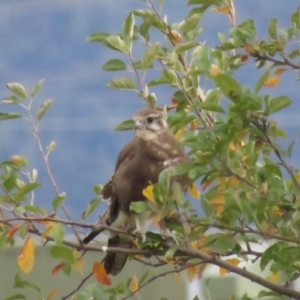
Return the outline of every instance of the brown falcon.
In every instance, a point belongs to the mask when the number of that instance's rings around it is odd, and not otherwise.
[[[118,156],[114,174],[108,183],[103,188],[102,195],[104,199],[111,198],[111,203],[107,212],[106,224],[114,228],[119,229],[126,230],[130,232],[139,232],[144,238],[146,231],[152,220],[151,212],[145,212],[138,214],[130,210],[130,204],[133,202],[146,200],[143,191],[148,185],[157,183],[159,175],[161,171],[168,168],[188,161],[188,157],[175,137],[169,129],[163,113],[157,110],[149,108],[145,108],[136,112],[133,116],[135,123],[135,132],[134,139],[123,148]],[[127,259],[128,254],[111,252],[106,254],[104,261],[104,266],[107,274],[116,275],[121,271]],[[117,234],[111,232],[108,242],[108,247],[112,247],[131,248],[131,241],[122,238]],[[96,227],[83,241],[85,244],[89,242],[103,230]],[[179,183],[185,185],[188,183],[186,178]]]

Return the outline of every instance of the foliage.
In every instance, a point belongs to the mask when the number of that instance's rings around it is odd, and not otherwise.
[[[133,91],[149,106],[170,111],[168,122],[173,132],[188,149],[193,162],[192,166],[180,166],[170,171],[180,174],[187,173],[196,184],[189,189],[196,200],[186,200],[180,187],[174,188],[173,195],[167,193],[168,170],[161,173],[159,183],[144,190],[149,202],[136,202],[131,209],[137,212],[152,210],[162,216],[169,216],[178,221],[179,211],[182,222],[170,221],[169,227],[179,240],[179,244],[169,243],[158,234],[148,232],[145,242],[133,235],[137,248],[129,252],[147,258],[156,255],[161,266],[170,264],[170,269],[152,277],[146,272],[141,278],[133,277],[130,281],[111,288],[104,287],[112,282],[99,262],[95,262],[90,274],[62,300],[73,296],[77,299],[103,299],[104,292],[111,299],[119,298],[126,299],[160,276],[188,270],[189,280],[201,275],[209,263],[220,267],[220,275],[232,272],[259,284],[262,288],[259,297],[273,295],[300,298],[300,293],[290,287],[293,281],[299,277],[300,212],[298,207],[300,196],[300,170],[287,164],[287,158],[292,155],[294,140],[287,146],[282,146],[281,139],[288,136],[272,117],[273,113],[283,110],[292,102],[287,96],[263,94],[262,87],[276,87],[282,73],[300,69],[299,56],[300,11],[298,7],[292,15],[290,28],[278,29],[278,19],[269,20],[268,37],[262,41],[257,37],[254,21],[248,18],[236,25],[234,3],[230,0],[189,0],[190,11],[183,21],[170,25],[160,12],[164,2],[160,0],[157,8],[151,0],[145,0],[149,8],[134,9],[128,13],[124,21],[122,32],[115,34],[96,32],[87,37],[88,41],[100,43],[117,56],[103,64],[104,71],[128,71],[128,76],[117,77],[106,84],[110,88]],[[16,112],[0,113],[0,120],[22,117],[30,124],[57,196],[52,201],[53,212],[49,212],[34,202],[34,191],[41,185],[37,181],[37,170],[28,171],[26,157],[14,154],[9,161],[1,161],[1,210],[11,212],[9,219],[1,215],[0,244],[2,248],[11,246],[17,234],[25,241],[17,260],[21,272],[29,273],[34,263],[35,235],[42,242],[52,242],[51,255],[60,262],[51,273],[63,272],[68,275],[72,271],[81,269],[84,257],[76,250],[95,250],[95,246],[84,246],[81,242],[81,228],[93,228],[92,224],[73,221],[64,207],[65,193],[59,192],[48,161],[49,153],[55,149],[55,142],[44,148],[40,141],[38,125],[51,106],[53,100],[47,99],[36,112],[36,117],[32,116],[31,104],[43,83],[42,79],[35,86],[30,94],[20,83],[8,83],[7,88],[13,93],[1,103],[22,106],[26,112],[22,115]],[[228,17],[231,25],[230,31],[219,34],[220,44],[212,49],[201,40],[199,22],[211,7],[216,14],[223,13]],[[236,73],[248,64],[265,71],[258,75],[255,88],[243,87]],[[171,101],[163,107],[157,107],[155,89],[159,84],[170,88]],[[91,201],[82,215],[83,220],[101,203],[101,185],[94,188],[97,197]],[[253,273],[244,268],[243,262],[251,263],[258,261],[262,272],[265,268],[271,272],[269,278]],[[17,273],[15,281],[16,286],[29,287],[39,291],[39,287],[23,279]],[[65,228],[69,224],[79,242],[73,243],[65,238]],[[132,128],[132,121],[128,120],[117,126],[116,130],[126,130]],[[201,217],[193,208],[193,202],[200,202],[204,213]],[[91,275],[102,284],[82,286]],[[60,209],[66,214],[64,220],[55,214]],[[206,90],[202,87],[204,81],[213,88]],[[255,246],[265,244],[265,249],[257,251]],[[51,299],[57,291],[52,291],[46,299]],[[105,251],[104,247],[98,246],[97,251]],[[147,264],[144,260],[139,259],[140,264]],[[245,294],[242,299],[252,299]],[[152,39],[153,31],[158,38]],[[133,54],[136,48],[139,54]]]

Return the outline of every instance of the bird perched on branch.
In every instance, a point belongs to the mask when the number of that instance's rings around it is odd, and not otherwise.
[[[163,112],[149,108],[145,108],[138,111],[132,116],[135,123],[135,132],[133,140],[126,144],[119,154],[117,160],[114,174],[104,187],[102,193],[104,199],[111,198],[111,203],[106,213],[105,223],[113,228],[141,234],[144,237],[147,229],[152,221],[153,216],[148,210],[138,214],[130,210],[131,203],[146,200],[143,191],[147,186],[157,183],[159,175],[163,170],[189,161],[188,157],[175,137],[169,129]],[[127,253],[116,253],[108,252],[104,259],[104,267],[107,274],[116,275],[121,271],[127,259]],[[123,238],[118,233],[110,232],[108,243],[108,247],[112,247],[131,248],[131,242]],[[96,227],[84,238],[83,242],[87,244],[104,229]],[[181,176],[176,179],[181,185],[187,186],[187,176]]]

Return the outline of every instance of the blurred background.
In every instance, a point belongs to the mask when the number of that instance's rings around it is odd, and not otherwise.
[[[143,8],[147,5],[139,0],[116,1],[101,0],[8,0],[0,0],[0,100],[11,93],[5,87],[8,82],[19,82],[30,91],[37,81],[44,78],[45,84],[34,100],[33,112],[48,98],[54,99],[54,103],[40,123],[40,134],[44,147],[54,140],[58,145],[50,157],[50,164],[60,192],[67,192],[66,205],[73,219],[80,220],[81,213],[93,197],[92,186],[97,183],[105,183],[113,173],[115,161],[119,150],[132,136],[132,132],[113,132],[112,128],[122,121],[131,117],[134,111],[144,106],[144,102],[132,92],[113,90],[106,87],[106,83],[115,77],[125,75],[122,73],[101,71],[101,66],[109,59],[117,57],[127,59],[121,54],[113,51],[98,43],[86,43],[86,38],[91,32],[100,31],[115,33],[122,31],[122,23],[129,10]],[[50,208],[55,192],[48,178],[35,140],[26,121],[21,119],[0,122],[0,161],[10,159],[11,155],[20,154],[29,157],[29,170],[35,169],[39,170],[38,180],[44,184],[36,193],[36,205],[42,205]],[[268,22],[270,18],[279,18],[279,28],[290,26],[290,16],[296,9],[299,2],[295,0],[287,1],[235,1],[237,25],[247,17],[255,20],[258,37],[263,38],[267,36]],[[293,101],[292,105],[282,113],[274,114],[273,118],[289,133],[289,139],[295,138],[299,129],[299,85],[296,81],[296,72],[290,71],[282,74],[280,83],[274,88],[264,88],[261,92],[278,96],[283,94],[289,96]],[[210,11],[202,19],[200,24],[204,29],[199,40],[213,47],[219,44],[218,31],[226,34],[231,26],[226,15]],[[179,0],[166,0],[162,14],[167,14],[169,24],[182,22],[190,8],[186,6],[187,1]],[[236,76],[242,85],[253,87],[263,70],[256,71],[253,63],[250,59],[243,68],[237,72]],[[173,90],[160,85],[149,90],[157,94],[159,104],[168,103]],[[300,166],[296,153],[300,150],[297,142],[290,163]],[[14,107],[1,104],[0,111],[22,111],[21,107]],[[211,86],[211,82],[202,81],[201,86],[205,91]],[[103,206],[88,220],[94,220],[105,206]],[[160,33],[154,33],[154,39],[162,39]],[[135,60],[140,58],[137,50]]]

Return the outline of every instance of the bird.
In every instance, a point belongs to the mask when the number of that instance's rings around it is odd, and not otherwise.
[[[180,164],[187,163],[190,161],[188,156],[179,142],[169,128],[165,116],[165,112],[152,108],[143,108],[134,113],[133,118],[135,126],[134,137],[130,142],[126,144],[120,152],[117,159],[114,173],[110,180],[103,186],[102,195],[103,199],[110,199],[110,205],[100,220],[99,226],[96,225],[87,236],[83,239],[83,243],[86,244],[96,237],[103,229],[100,224],[104,224],[116,229],[125,230],[132,233],[140,233],[144,239],[147,228],[149,227],[154,217],[152,212],[146,211],[138,214],[130,210],[130,206],[132,202],[143,201],[147,201],[143,191],[147,186],[157,183],[160,173],[166,169]],[[119,253],[107,252],[104,261],[104,266],[106,273],[115,276],[122,270],[127,260],[128,254],[124,253]],[[108,247],[132,248],[132,243],[122,235],[115,232],[110,232],[108,243]],[[182,185],[186,186],[188,181],[187,175],[182,176],[178,176],[177,179]]]

